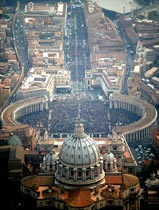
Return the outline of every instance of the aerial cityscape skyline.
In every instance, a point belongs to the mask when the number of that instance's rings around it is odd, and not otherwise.
[[[14,5],[1,6],[0,32],[2,36],[1,41],[0,86],[0,165],[1,169],[0,178],[3,188],[3,202],[10,210],[41,209],[123,209],[131,210],[156,209],[159,204],[158,194],[159,182],[159,71],[158,65],[159,47],[159,24],[158,1],[151,1],[149,4],[134,8],[135,3],[131,1],[125,3],[133,7],[127,12],[127,7],[119,3],[122,12],[114,12],[109,8],[101,8],[102,1],[95,1],[72,0],[70,1],[40,2],[18,1]]]

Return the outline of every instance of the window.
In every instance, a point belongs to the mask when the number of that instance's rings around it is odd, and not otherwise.
[[[113,200],[111,199],[110,199],[107,201],[109,205],[112,205],[113,204]]]
[[[108,169],[110,169],[110,163],[108,163]]]
[[[74,176],[74,173],[72,169],[71,172],[71,176]]]
[[[81,170],[79,171],[78,172],[79,177],[83,176],[82,175],[82,171]]]
[[[114,146],[113,149],[114,150],[116,151],[117,150],[117,146]]]
[[[130,194],[131,193],[135,192],[135,188],[131,188],[130,190]]]

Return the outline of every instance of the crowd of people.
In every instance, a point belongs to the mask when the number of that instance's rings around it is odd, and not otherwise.
[[[137,116],[125,110],[117,109],[110,109],[108,100],[100,100],[96,98],[89,98],[85,95],[80,96],[80,100],[77,100],[77,96],[72,95],[68,97],[61,97],[56,100],[51,102],[49,110],[46,110],[42,112],[36,112],[25,116],[19,119],[20,122],[29,124],[32,127],[41,128],[47,130],[52,134],[58,134],[62,133],[69,134],[73,133],[77,117],[80,111],[80,115],[81,121],[84,126],[85,133],[90,134],[101,134],[101,136],[106,136],[112,132],[113,127],[118,126],[126,125],[138,120],[139,120],[139,116]],[[78,108],[80,103],[80,110]]]
[[[65,53],[65,60],[67,68],[69,69],[71,73],[71,77],[72,81],[77,81],[81,82],[85,76],[85,71],[86,69],[90,69],[90,60],[89,58],[90,54],[88,44],[88,36],[86,28],[85,16],[83,8],[79,7],[75,8],[73,8],[70,6],[72,5],[68,6],[67,29],[67,37],[65,38],[65,42],[66,44],[64,49]]]
[[[129,124],[135,121],[139,120],[139,116],[133,114],[124,110],[118,109],[110,109],[108,100],[99,100],[99,98],[91,96],[89,98],[87,95],[81,94],[80,97],[80,117],[82,122],[84,126],[85,133],[90,134],[105,136],[112,133],[112,129],[116,126],[120,126]],[[47,110],[40,112],[36,112],[25,116],[19,119],[20,122],[29,124],[32,127],[43,129],[48,131],[50,135],[59,136],[59,134],[68,134],[73,133],[77,116],[79,111],[78,108],[79,102],[75,94],[68,95],[61,95],[57,100],[53,100],[50,104],[49,110]],[[65,51],[66,63],[71,72],[71,77],[73,82],[78,81],[78,84],[83,82],[83,79],[85,75],[85,69],[90,68],[89,54],[88,41],[87,31],[85,30],[86,24],[84,20],[84,16],[83,9],[76,8],[72,9],[70,6],[68,9],[68,35],[66,39]]]

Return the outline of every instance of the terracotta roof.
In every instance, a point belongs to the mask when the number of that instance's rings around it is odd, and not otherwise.
[[[138,177],[137,177],[133,175],[127,174],[123,174],[123,182],[126,187],[128,187],[133,186],[139,183],[139,181]]]
[[[122,175],[117,176],[119,175],[114,176],[112,175],[110,176],[105,176],[105,180],[106,184],[122,184],[123,179],[122,181]]]
[[[125,158],[130,158],[131,156],[130,157],[130,153],[127,149],[124,153]]]
[[[78,191],[76,188],[76,190],[72,190],[69,192],[69,196],[67,200],[66,199],[66,203],[70,206],[75,207],[84,207],[89,206],[95,202],[91,199],[91,194],[90,190],[86,189],[80,189],[79,187]]]
[[[126,150],[124,153],[124,157],[125,157],[127,163],[130,163],[134,162],[132,155],[131,156],[130,151]]]
[[[31,187],[35,185],[42,186],[53,186],[54,184],[54,180],[52,176],[41,176],[31,175],[33,176],[28,176],[24,178],[21,180],[21,184],[25,186],[26,187]]]
[[[123,175],[119,175],[113,176],[114,175],[106,176],[105,177],[106,184],[117,185],[123,184],[127,187],[129,187],[137,184],[138,182],[139,184],[139,180],[136,176],[128,174],[121,174]]]

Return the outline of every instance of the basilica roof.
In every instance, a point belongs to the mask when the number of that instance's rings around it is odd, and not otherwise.
[[[34,185],[41,186],[53,186],[54,184],[54,180],[52,176],[53,175],[48,176],[44,176],[40,175],[41,176],[34,175],[30,175],[32,176],[27,176],[22,179],[21,182],[22,185],[28,188],[30,187],[30,188],[34,186]]]
[[[123,184],[127,187],[133,186],[139,184],[139,180],[138,177],[135,176],[130,174],[125,174],[121,175],[123,176]]]
[[[89,206],[95,202],[91,199],[91,194],[90,190],[86,189],[79,188],[79,189],[69,191],[69,195],[67,201],[66,199],[66,203],[70,206],[75,207],[84,207]]]
[[[84,133],[83,123],[82,125],[80,122],[81,121],[78,121],[75,126],[75,130],[73,134],[67,138],[65,142],[63,144],[60,153],[60,161],[65,165],[73,167],[73,166],[80,167],[89,167],[93,166],[98,163],[99,163],[100,159],[100,155],[97,144],[96,143],[92,138]]]
[[[83,186],[84,187],[88,186],[88,188],[93,188],[97,186],[97,182],[99,184],[104,182],[104,178],[105,174],[103,168],[103,160],[100,156],[99,150],[97,145],[95,141],[88,135],[84,133],[84,129],[83,125],[80,121],[79,117],[77,121],[75,124],[75,128],[74,133],[67,138],[63,144],[60,152],[58,161],[57,162],[57,169],[55,174],[56,182],[65,186],[65,188],[70,188],[74,189],[74,188],[78,189],[78,188]]]
[[[138,176],[137,178],[136,176],[129,174],[123,174],[121,175],[117,175],[105,176],[105,183],[109,185],[121,185],[121,184],[127,187],[130,187],[138,184],[139,182]]]

